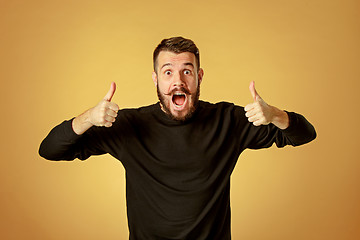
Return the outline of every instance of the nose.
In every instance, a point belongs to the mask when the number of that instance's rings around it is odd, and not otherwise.
[[[174,86],[184,86],[185,84],[181,73],[180,72],[176,72],[178,73],[174,74],[173,85]]]

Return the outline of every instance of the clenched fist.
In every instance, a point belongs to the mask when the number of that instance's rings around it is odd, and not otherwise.
[[[269,105],[260,97],[255,88],[255,84],[253,80],[250,84],[249,89],[253,98],[254,102],[245,106],[246,116],[249,122],[252,122],[254,126],[267,125],[270,123],[272,123],[281,129],[286,129],[289,125],[289,119],[287,113],[275,107]]]
[[[111,127],[117,116],[117,113],[119,109],[118,105],[112,102],[111,101],[116,89],[116,84],[112,81],[110,89],[103,99],[94,107],[86,111],[82,114],[75,118],[72,122],[72,127],[75,133],[79,135],[83,134],[86,131],[93,126],[100,126]]]
[[[255,84],[253,80],[250,84],[249,88],[254,101],[254,102],[245,106],[246,116],[248,118],[249,122],[252,122],[255,126],[266,125],[270,123],[272,119],[272,114],[270,106],[260,97],[255,88]]]
[[[115,122],[119,108],[117,104],[112,102],[111,101],[116,89],[116,84],[112,81],[110,88],[110,89],[102,101],[99,102],[94,108],[90,109],[89,115],[89,120],[92,125],[99,126],[111,127],[113,122]]]

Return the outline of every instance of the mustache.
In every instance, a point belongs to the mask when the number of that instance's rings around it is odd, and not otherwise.
[[[192,95],[191,93],[187,88],[183,87],[178,87],[176,88],[175,88],[171,91],[167,93],[165,93],[163,94],[169,96],[171,95],[178,91],[184,92],[186,95]]]

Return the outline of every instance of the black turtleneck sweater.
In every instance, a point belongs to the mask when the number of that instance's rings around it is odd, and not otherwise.
[[[141,108],[120,110],[116,121],[111,128],[97,127],[92,127],[82,135],[76,135],[72,129],[71,120],[65,121],[53,129],[41,144],[39,154],[45,158],[51,160],[72,160],[76,158],[84,160],[93,155],[98,155],[108,153],[120,161],[126,170],[126,193],[128,220],[130,239],[142,240],[161,239],[186,239],[195,240],[208,239],[224,240],[231,239],[230,220],[230,177],[239,156],[246,148],[255,149],[270,147],[274,142],[279,148],[288,145],[296,146],[307,143],[316,137],[316,133],[312,125],[301,115],[288,112],[290,126],[285,130],[281,130],[271,124],[257,127],[248,122],[243,108],[232,104],[223,102],[215,104],[200,101],[198,108],[191,119],[185,122],[181,122],[170,119],[161,109],[159,103]]]

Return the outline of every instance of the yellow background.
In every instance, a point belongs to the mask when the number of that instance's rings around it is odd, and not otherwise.
[[[96,104],[107,92],[112,80],[119,86],[113,99],[121,107],[136,107],[154,103],[157,99],[154,85],[151,79],[153,50],[163,38],[180,35],[194,40],[200,49],[202,66],[205,72],[201,90],[201,99],[213,102],[225,100],[244,106],[252,101],[248,86],[250,81],[255,79],[258,92],[268,103],[284,109],[301,113],[316,127],[318,138],[310,144],[295,148],[244,151],[232,176],[232,239],[255,240],[339,240],[360,239],[360,206],[359,107],[360,5],[358,0],[307,0],[189,1],[69,1],[15,1],[0,0],[0,7],[1,151],[0,172],[0,239],[49,239],[53,240],[76,239],[128,239],[126,214],[124,172],[122,164],[107,155],[91,158],[87,161],[53,162],[42,159],[37,153],[40,142],[55,125],[80,113]]]

